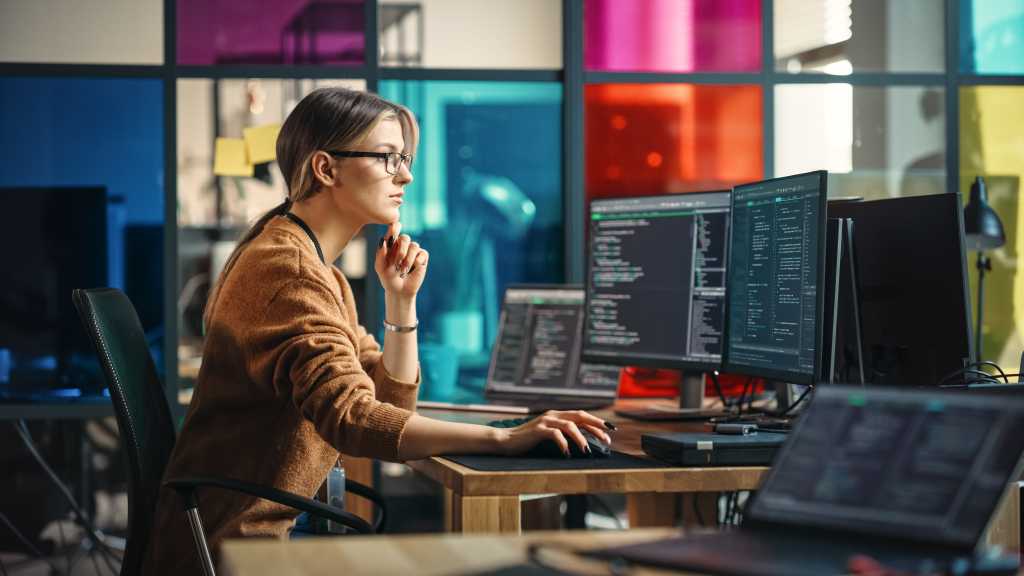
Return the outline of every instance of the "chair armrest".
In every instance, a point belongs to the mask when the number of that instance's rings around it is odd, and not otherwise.
[[[379,533],[383,532],[386,525],[387,517],[387,508],[382,496],[374,489],[354,480],[346,479],[345,484],[345,490],[372,502],[375,506],[376,512],[372,526],[375,532]]]
[[[208,477],[184,477],[166,480],[163,485],[176,491],[188,502],[193,502],[192,496],[198,487],[214,487],[239,492],[278,503],[323,518],[337,522],[363,534],[374,534],[373,527],[360,517],[317,501],[262,485],[231,479]]]

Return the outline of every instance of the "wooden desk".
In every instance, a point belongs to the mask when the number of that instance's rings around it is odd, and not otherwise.
[[[568,532],[537,532],[515,537],[492,535],[461,536],[457,535],[373,536],[358,536],[335,538],[312,538],[289,541],[267,540],[229,540],[222,546],[219,574],[254,576],[288,574],[303,576],[322,575],[420,575],[425,576],[479,573],[526,562],[528,545],[533,542],[566,546],[575,549],[597,548],[676,536],[678,531],[663,529],[649,529],[611,532],[578,531]],[[560,557],[571,561],[570,565],[558,563],[560,567],[572,568],[581,573],[603,574],[602,564],[580,559],[576,561],[555,552]],[[631,569],[629,574],[639,576],[669,574],[665,570]]]
[[[446,528],[450,531],[468,533],[521,531],[520,499],[524,495],[551,494],[621,493],[627,494],[627,507],[631,527],[670,526],[675,524],[680,510],[679,494],[687,494],[755,489],[767,472],[767,467],[663,468],[600,470],[487,472],[470,469],[443,458],[431,458],[406,464],[445,487]],[[596,412],[598,416],[614,421],[619,429],[613,433],[613,449],[646,458],[640,446],[640,434],[655,431],[705,431],[702,423],[657,423],[632,421],[616,417],[609,411]],[[508,415],[436,410],[420,410],[422,415],[434,418],[464,422],[485,423]],[[704,500],[705,517],[717,517],[717,509],[710,498]]]

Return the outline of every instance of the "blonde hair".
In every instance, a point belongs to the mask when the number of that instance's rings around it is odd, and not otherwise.
[[[282,126],[276,145],[277,162],[288,188],[286,201],[261,216],[239,240],[210,293],[204,316],[204,325],[208,325],[210,311],[224,280],[231,270],[244,247],[262,232],[267,222],[274,217],[287,213],[294,202],[302,201],[318,193],[320,189],[313,172],[312,159],[317,151],[344,150],[362,142],[382,120],[395,119],[401,124],[405,145],[404,153],[414,154],[418,145],[419,130],[414,115],[405,107],[386,100],[375,94],[336,87],[316,89],[303,98],[289,115]]]

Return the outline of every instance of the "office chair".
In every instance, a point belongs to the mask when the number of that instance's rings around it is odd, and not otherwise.
[[[129,536],[120,574],[140,574],[145,550],[148,545],[162,477],[176,439],[168,401],[152,360],[141,325],[133,305],[122,291],[110,288],[73,291],[73,301],[89,336],[95,347],[108,384],[121,436],[121,442],[128,455]],[[377,511],[373,526],[352,514],[314,500],[268,487],[227,478],[188,477],[169,479],[163,484],[177,491],[185,503],[184,507],[205,573],[212,576],[214,570],[198,510],[196,488],[209,487],[232,490],[276,502],[340,524],[357,533],[374,533],[381,529],[387,517],[383,500],[373,489],[350,480],[346,481],[346,490],[374,502]]]

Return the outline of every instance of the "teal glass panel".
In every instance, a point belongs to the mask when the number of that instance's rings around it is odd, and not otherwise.
[[[562,175],[562,87],[556,83],[425,81],[389,81],[380,82],[380,95],[409,107],[420,121],[421,139],[402,212],[403,229],[431,253],[430,269],[417,301],[421,335],[422,398],[459,401],[480,401],[505,286],[515,283],[560,283],[564,277],[564,245]]]
[[[962,72],[982,74],[1024,74],[1024,4],[1019,0],[960,0],[960,67]]]

